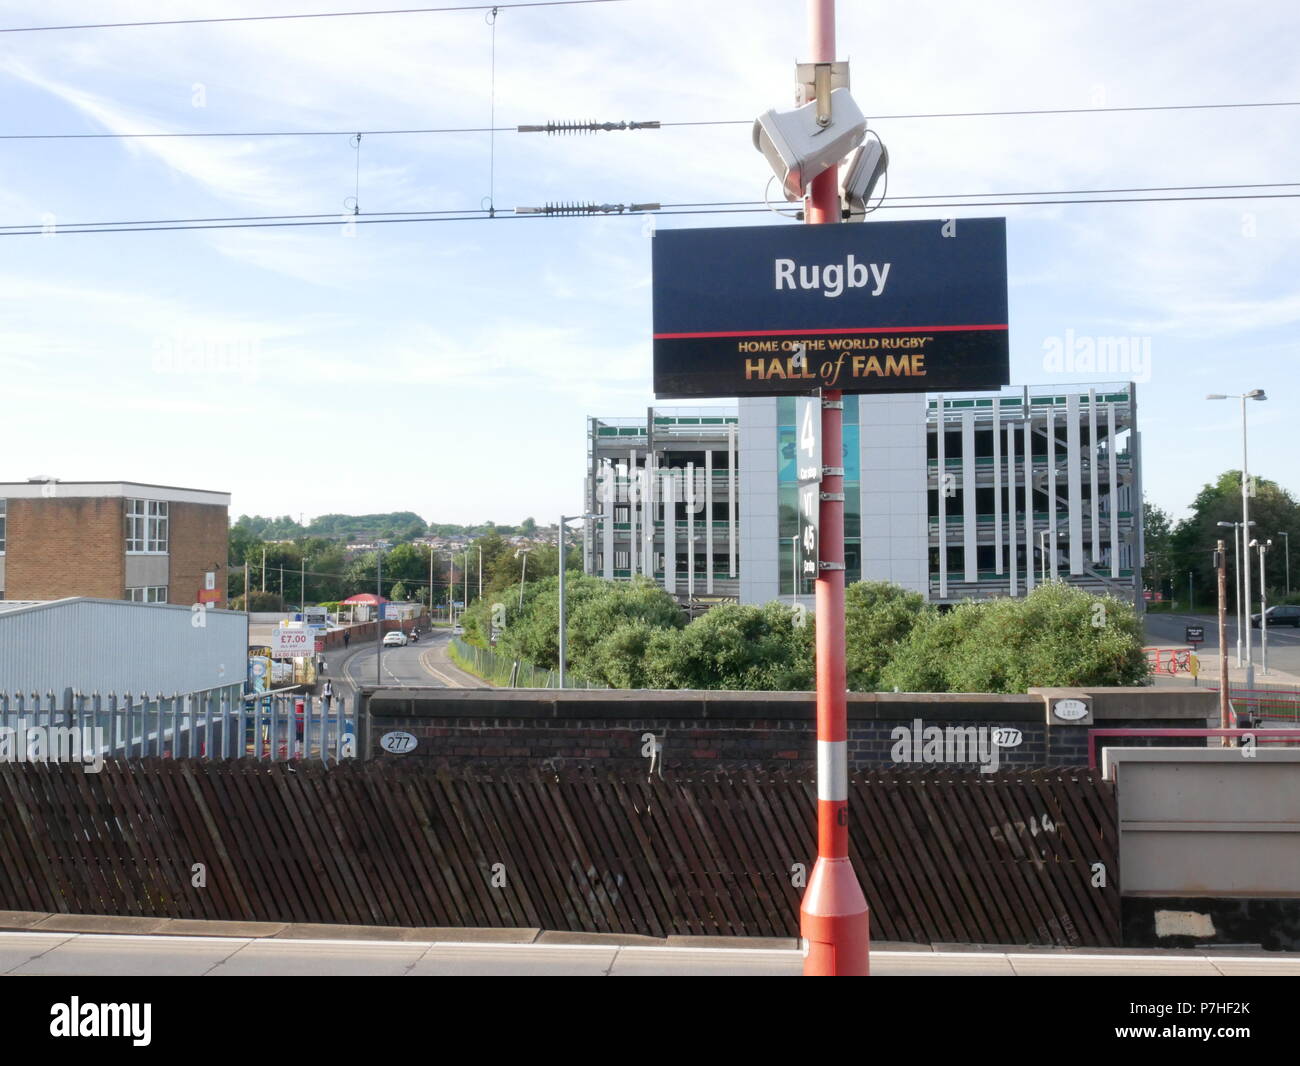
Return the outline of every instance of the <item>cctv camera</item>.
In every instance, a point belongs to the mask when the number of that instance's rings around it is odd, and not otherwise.
[[[868,204],[880,179],[887,171],[889,160],[887,150],[877,138],[856,149],[844,170],[841,186],[845,206],[853,219],[860,220],[865,216]]]
[[[781,184],[786,199],[793,201],[801,199],[807,186],[821,173],[834,166],[864,140],[867,122],[846,88],[836,88],[830,94],[831,121],[823,126],[817,120],[817,100],[788,111],[768,110],[756,120],[753,129],[753,146],[763,153]]]

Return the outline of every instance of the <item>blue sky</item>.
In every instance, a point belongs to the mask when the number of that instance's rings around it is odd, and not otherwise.
[[[0,238],[0,478],[124,479],[232,491],[232,514],[412,509],[435,521],[547,521],[580,507],[585,415],[635,415],[650,404],[650,227],[640,218],[471,222]],[[1012,379],[1017,385],[1114,380],[1115,373],[1056,373],[1044,360],[1054,338],[1136,337],[1150,348],[1149,378],[1139,390],[1148,498],[1179,515],[1202,484],[1239,462],[1238,408],[1202,397],[1263,387],[1272,398],[1251,408],[1252,470],[1300,493],[1293,460],[1300,312],[1300,199],[883,211],[880,217],[1008,216]],[[488,125],[491,33],[481,12],[0,35],[1,133],[378,129]],[[1300,11],[1286,3],[861,3],[839,2],[839,52],[852,61],[854,97],[867,114],[1300,100]],[[502,11],[496,25],[495,117],[499,126],[567,119],[690,121],[746,118],[789,103],[805,37],[803,0],[630,2]],[[1300,173],[1300,108],[873,122],[891,151],[890,196],[1282,182]],[[343,214],[354,191],[356,151],[345,134],[325,138],[0,141],[0,224],[25,224],[269,214]],[[741,125],[581,136],[496,135],[494,204],[504,209],[556,200],[693,202],[761,199],[769,173]],[[359,199],[362,212],[478,208],[490,191],[488,136],[461,134],[362,138]],[[341,9],[322,0],[118,2],[0,3],[0,27]],[[656,226],[790,224],[758,214],[660,217]]]

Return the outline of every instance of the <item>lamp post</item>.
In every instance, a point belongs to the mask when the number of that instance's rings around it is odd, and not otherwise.
[[[532,549],[526,547],[515,550],[515,558],[522,558],[521,569],[521,580],[519,598],[519,607],[522,611],[524,596],[524,591],[526,580],[526,568],[527,554]]]
[[[1043,584],[1047,584],[1048,560],[1047,555],[1046,538],[1054,532],[1048,527],[1038,532],[1040,552],[1040,566]],[[1064,531],[1057,529],[1055,540],[1063,540],[1068,538],[1068,530]]]
[[[448,603],[448,621],[449,625],[454,625],[454,565],[455,555],[454,551],[444,549],[449,558]]]
[[[1237,666],[1241,668],[1243,664],[1242,643],[1242,629],[1243,615],[1241,567],[1240,563],[1241,537],[1241,524],[1236,522],[1219,521],[1217,525],[1224,528],[1232,528],[1234,532],[1234,557],[1235,611],[1237,618]]]
[[[376,615],[376,686],[382,686],[382,643],[383,635],[382,630],[383,614],[382,591],[382,554],[388,544],[383,541],[379,541],[376,548],[377,566]]]
[[[1284,547],[1285,557],[1286,575],[1285,579],[1286,585],[1286,597],[1289,598],[1291,592],[1289,570],[1289,560],[1290,556],[1289,547],[1289,533],[1286,531],[1279,531],[1278,535],[1285,538]]]
[[[792,605],[797,611],[798,597],[798,570],[799,538],[797,534],[791,537],[792,545]]]
[[[1246,403],[1248,399],[1259,402],[1267,399],[1263,389],[1254,389],[1242,394],[1231,394],[1231,398],[1237,398],[1241,400],[1242,443],[1241,495],[1242,503],[1242,540],[1248,537],[1251,523],[1249,517],[1250,480],[1248,466],[1247,429],[1247,412]],[[1245,682],[1247,690],[1254,689],[1254,675],[1252,637],[1248,626],[1245,631]],[[1246,621],[1249,622],[1249,607],[1251,599],[1251,583],[1250,568],[1248,563],[1243,569],[1243,596],[1246,607]],[[1208,394],[1207,399],[1216,400],[1229,398],[1229,394]]]
[[[564,540],[567,523],[578,520],[588,520],[598,518],[598,514],[586,513],[574,516],[561,516],[557,534],[559,560],[558,565],[559,578],[558,599],[558,648],[559,688],[565,688],[566,654],[565,563],[565,547]]]
[[[1261,608],[1260,622],[1261,634],[1261,672],[1267,675],[1267,598],[1265,568],[1265,556],[1267,548],[1271,547],[1272,540],[1262,541],[1253,538],[1249,545],[1258,549],[1260,582]]]
[[[1194,609],[1193,575],[1193,571],[1189,570],[1188,573],[1188,587],[1189,591],[1188,612],[1191,613]]]

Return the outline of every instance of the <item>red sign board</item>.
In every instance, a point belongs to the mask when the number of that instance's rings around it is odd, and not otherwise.
[[[219,602],[221,598],[220,590],[212,589],[200,589],[197,594],[197,602],[202,603],[210,603]]]

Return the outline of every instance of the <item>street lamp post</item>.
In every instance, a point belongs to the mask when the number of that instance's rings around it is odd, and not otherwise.
[[[1267,548],[1271,547],[1272,540],[1262,541],[1253,538],[1249,546],[1258,548],[1260,583],[1261,607],[1260,623],[1261,633],[1261,672],[1267,676],[1267,598],[1265,568],[1265,557]]]
[[[1242,544],[1241,529],[1241,523],[1235,522],[1219,521],[1217,525],[1224,528],[1232,528],[1234,537],[1234,563],[1235,605],[1237,636],[1237,666],[1241,667],[1243,663],[1243,638],[1242,634],[1243,618],[1243,599],[1240,557]]]
[[[376,552],[377,564],[376,617],[376,684],[382,687],[382,628],[383,614],[382,591],[382,555],[387,543],[379,540]]]
[[[1242,443],[1241,495],[1242,505],[1242,535],[1243,543],[1249,535],[1250,520],[1249,515],[1250,480],[1248,463],[1246,399],[1261,401],[1267,400],[1264,390],[1254,389],[1240,395],[1232,394],[1241,401]],[[1249,627],[1245,631],[1245,684],[1248,691],[1254,688],[1253,642]],[[1249,610],[1251,599],[1251,579],[1248,558],[1243,569],[1243,597],[1245,602],[1246,620],[1249,623]],[[1209,394],[1206,398],[1216,400],[1229,398],[1228,394]]]
[[[797,611],[798,597],[798,570],[799,538],[797,534],[791,537],[792,545],[792,605]]]
[[[532,549],[525,547],[517,549],[515,556],[517,558],[522,558],[521,569],[521,580],[519,598],[519,609],[523,609],[524,591],[526,580],[526,568],[527,554]]]
[[[559,688],[565,688],[566,653],[565,562],[565,532],[567,523],[577,520],[586,520],[598,518],[599,514],[588,513],[574,516],[561,516],[557,534],[559,560],[558,565],[559,580],[558,597],[558,646]]]

